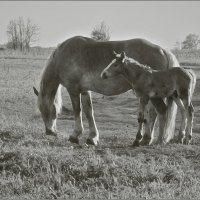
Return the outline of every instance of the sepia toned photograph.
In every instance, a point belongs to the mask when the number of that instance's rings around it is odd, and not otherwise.
[[[45,199],[200,199],[200,26],[198,22],[200,18],[200,2],[196,1],[0,1],[0,139],[0,200]]]

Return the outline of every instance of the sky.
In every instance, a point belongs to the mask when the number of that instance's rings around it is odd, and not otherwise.
[[[35,46],[39,45],[45,47],[54,47],[58,44],[71,37],[78,35],[89,37],[94,27],[104,21],[110,29],[111,40],[124,40],[134,38],[144,38],[165,48],[173,48],[177,41],[182,42],[189,33],[200,35],[200,26],[199,22],[200,16],[200,2],[196,1],[0,1],[0,44],[6,43],[7,39],[6,31],[9,20],[16,19],[21,15],[24,19],[28,18],[32,19],[33,23],[37,24],[40,28],[39,40],[34,44]]]

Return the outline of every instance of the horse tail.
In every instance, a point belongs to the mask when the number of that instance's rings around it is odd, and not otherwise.
[[[168,68],[175,67],[180,67],[180,65],[177,59],[174,54],[170,51],[165,49],[163,49],[164,52],[168,61]]]
[[[166,121],[165,125],[164,132],[165,141],[168,142],[172,139],[174,138],[175,132],[175,123],[177,112],[177,106],[173,100],[172,98],[168,98],[167,101]],[[180,65],[177,59],[173,53],[167,50],[163,49],[164,52],[166,56],[166,58],[168,62],[168,68],[175,67],[180,67]]]
[[[196,84],[196,75],[193,70],[189,69],[191,70],[187,70],[188,74],[190,75],[191,83],[191,89],[190,94],[192,99],[192,96],[194,92]]]

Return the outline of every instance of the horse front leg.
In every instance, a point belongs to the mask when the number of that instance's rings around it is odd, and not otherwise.
[[[69,93],[72,103],[74,113],[75,121],[75,125],[73,133],[69,138],[69,141],[73,143],[77,143],[78,145],[79,141],[79,137],[82,133],[83,131],[82,114],[80,102],[80,94],[73,94]]]
[[[192,102],[191,102],[189,107],[188,107],[186,111],[187,119],[187,124],[186,133],[186,137],[184,141],[184,144],[190,144],[192,139],[192,129],[193,125],[194,113],[194,108]]]
[[[178,143],[182,143],[183,144],[185,139],[185,135],[187,123],[187,116],[186,112],[187,114],[186,109],[187,109],[180,98],[178,97],[179,98],[174,98],[174,100],[176,103],[181,112],[182,119],[180,128],[179,132]]]
[[[96,145],[99,143],[99,134],[95,121],[94,117],[93,104],[92,106],[91,92],[87,92],[89,91],[82,93],[81,99],[84,112],[88,121],[89,127],[89,136],[87,140],[87,144]]]

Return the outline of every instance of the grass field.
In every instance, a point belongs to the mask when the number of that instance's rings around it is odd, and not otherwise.
[[[58,128],[60,132],[58,138],[47,137],[44,133],[44,126],[41,118],[36,111],[36,98],[33,93],[32,86],[34,85],[38,86],[38,78],[42,69],[45,64],[45,59],[30,58],[28,59],[0,59],[0,110],[1,114],[0,127],[0,199],[6,198],[11,199],[57,199],[62,198],[109,199],[143,198],[146,199],[187,199],[191,198],[200,199],[200,80],[198,80],[193,100],[195,108],[194,130],[194,139],[191,145],[170,144],[163,146],[158,145],[133,148],[131,145],[135,137],[137,128],[137,119],[136,121],[138,103],[136,98],[130,92],[114,97],[104,97],[99,94],[93,94],[94,107],[97,124],[100,134],[100,143],[98,147],[86,146],[85,142],[88,132],[88,126],[85,117],[83,118],[84,122],[85,132],[82,137],[80,145],[73,145],[68,142],[68,137],[72,132],[74,123],[72,109],[68,94],[63,90],[64,97],[63,98],[65,108],[64,112],[60,115],[58,122]],[[200,68],[196,66],[192,68],[200,78]],[[178,113],[177,122],[178,129],[180,121],[180,116]]]

